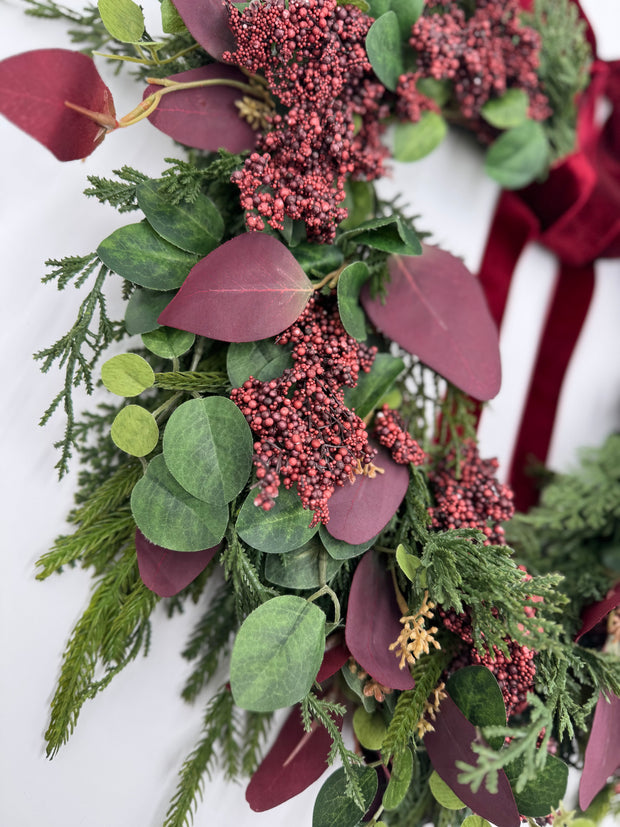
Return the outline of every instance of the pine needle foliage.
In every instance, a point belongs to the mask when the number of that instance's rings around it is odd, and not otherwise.
[[[161,389],[191,393],[209,394],[220,395],[229,393],[231,389],[230,381],[225,373],[213,371],[211,372],[189,371],[158,372],[155,377],[154,386]]]
[[[199,156],[195,153],[190,153],[190,160],[186,161],[173,158],[164,158],[165,162],[171,165],[162,173],[162,187],[159,193],[174,204],[195,202],[198,197],[210,184],[228,182],[233,172],[243,164],[243,156],[220,149],[216,155]]]
[[[237,534],[231,521],[228,527],[226,537],[226,543],[221,555],[221,561],[224,567],[225,578],[229,582],[235,597],[235,606],[239,623],[252,611],[260,605],[278,594],[276,590],[263,584],[259,575],[256,560],[259,553],[245,546]]]
[[[148,180],[148,176],[131,167],[125,165],[118,170],[113,170],[113,174],[119,177],[120,182],[94,175],[87,176],[89,182],[92,186],[83,191],[85,196],[97,198],[100,203],[106,203],[114,207],[120,213],[132,211],[139,209],[136,192],[140,183]]]

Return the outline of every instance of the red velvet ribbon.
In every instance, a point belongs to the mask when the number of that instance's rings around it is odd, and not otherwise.
[[[537,489],[528,468],[532,462],[544,463],[547,459],[563,379],[586,317],[594,289],[594,261],[599,258],[620,256],[620,61],[606,63],[596,59],[592,67],[590,84],[578,103],[578,151],[554,168],[545,183],[532,185],[518,192],[503,192],[498,202],[479,275],[495,321],[501,326],[514,270],[525,245],[536,240],[559,256],[559,268],[554,292],[542,334],[511,463],[510,482],[515,492],[515,503],[520,510],[526,510],[537,501]],[[596,106],[604,95],[613,106],[603,129],[595,121]],[[577,2],[581,16],[586,20],[588,37],[595,51],[594,33]]]

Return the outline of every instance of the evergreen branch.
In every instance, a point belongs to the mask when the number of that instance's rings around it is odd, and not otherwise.
[[[190,393],[205,393],[217,395],[221,395],[229,393],[231,389],[231,385],[226,374],[221,372],[176,371],[156,373],[154,386],[161,389],[176,391],[182,391]]]
[[[231,521],[227,530],[225,546],[221,556],[225,577],[232,585],[232,590],[235,595],[237,618],[241,622],[244,617],[260,605],[278,594],[276,590],[263,584],[256,568],[250,559],[247,551],[237,534]]]
[[[199,165],[192,160],[187,161],[171,158],[163,159],[171,166],[163,172],[160,194],[174,204],[178,204],[182,202],[193,203],[201,193],[205,185],[212,182],[228,182],[233,172],[241,167],[243,160],[243,155],[230,153],[224,149],[220,149],[215,160],[212,156],[206,164]]]
[[[263,743],[266,739],[273,716],[273,713],[248,712],[246,715],[245,726],[243,738],[243,752],[241,758],[241,770],[244,776],[250,777],[259,766],[262,756],[261,752]]]
[[[107,203],[117,209],[119,213],[127,212],[139,209],[137,201],[137,189],[140,184],[149,179],[146,175],[125,164],[122,169],[112,171],[122,181],[116,181],[93,175],[86,176],[91,186],[83,192],[88,197],[95,197],[101,203]]]
[[[143,475],[143,469],[141,464],[130,459],[118,467],[116,471],[98,487],[90,497],[77,509],[73,511],[70,517],[71,522],[85,529],[124,504],[129,498],[135,485]]]

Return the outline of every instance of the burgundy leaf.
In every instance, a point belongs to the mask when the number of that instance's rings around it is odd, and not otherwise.
[[[341,487],[337,487],[329,501],[329,510],[330,518],[327,527],[330,534],[337,539],[354,545],[363,543],[377,535],[381,531],[396,512],[406,493],[409,481],[409,474],[407,466],[395,463],[387,451],[379,446],[377,456],[372,462],[383,471],[372,478],[362,475],[357,475],[353,484],[346,483]]]
[[[392,579],[386,568],[381,564],[379,555],[371,551],[364,554],[355,572],[350,589],[345,631],[347,645],[354,658],[370,676],[384,686],[397,690],[413,689],[414,682],[408,668],[399,669],[399,656],[388,648],[400,635],[402,627],[399,619],[401,615],[396,599]]]
[[[113,127],[115,121],[112,95],[100,76],[92,59],[81,53],[62,49],[42,49],[15,55],[0,62],[0,112],[16,125],[46,147],[61,161],[81,159],[89,155],[103,139],[105,132],[99,124],[65,105],[67,102],[99,114]]]
[[[258,340],[277,335],[292,324],[304,308],[312,292],[311,284],[301,267],[286,247],[273,236],[260,233],[247,233],[230,240],[205,257],[193,267],[177,295],[159,316],[158,323],[227,342],[242,342]]]
[[[235,154],[254,147],[257,133],[240,116],[235,103],[243,97],[243,91],[225,84],[175,91],[162,97],[157,107],[149,117],[150,122],[158,129],[184,145],[208,151],[216,151],[221,147]],[[236,68],[219,64],[212,64],[170,76],[172,80],[185,83],[208,79],[224,79],[247,83],[247,78]],[[144,92],[144,97],[160,90],[161,86],[149,85]]]
[[[367,284],[362,290],[361,301],[369,317],[378,329],[463,391],[480,400],[490,399],[498,393],[501,381],[501,373],[498,332],[490,313],[480,284],[459,259],[436,247],[424,245],[422,256],[391,256],[388,263],[390,275],[385,303],[379,296],[371,298]]]
[[[345,664],[349,657],[350,653],[346,645],[341,641],[326,649],[322,663],[315,680],[320,683],[326,680],[335,674]]]
[[[601,693],[596,707],[590,736],[585,754],[584,765],[579,788],[579,807],[585,811],[599,791],[604,787],[608,779],[620,766],[620,698],[612,694],[609,703]]]
[[[224,0],[175,0],[175,6],[188,29],[196,41],[213,57],[219,60],[225,51],[235,50],[236,44],[233,34],[228,25],[228,11]]]
[[[593,628],[620,604],[620,582],[614,588],[610,589],[605,598],[597,603],[590,605],[584,609],[581,616],[582,620],[582,626],[575,640],[578,641],[582,636]]]
[[[146,587],[161,597],[170,597],[180,592],[195,579],[207,566],[219,549],[220,545],[207,549],[195,552],[179,552],[170,550],[157,545],[148,540],[139,529],[136,528],[135,543],[140,576]]]
[[[325,727],[315,721],[310,731],[306,733],[302,725],[300,708],[297,704],[291,712],[271,749],[252,777],[246,791],[246,798],[252,810],[259,812],[271,809],[299,794],[319,778],[328,766],[327,761],[331,746],[331,738]],[[335,720],[340,730],[343,721],[339,718]]]
[[[435,730],[427,733],[424,738],[424,743],[434,768],[444,781],[454,792],[474,813],[500,827],[519,827],[520,821],[518,810],[507,776],[502,769],[498,774],[498,792],[494,794],[489,793],[483,783],[475,794],[468,785],[460,784],[457,779],[461,771],[456,766],[456,761],[462,761],[470,765],[477,764],[477,755],[471,748],[471,743],[480,739],[475,726],[469,722],[451,698],[447,696],[442,700],[433,725]]]

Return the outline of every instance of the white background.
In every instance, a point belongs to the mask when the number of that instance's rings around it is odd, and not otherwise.
[[[169,140],[146,122],[113,135],[86,161],[63,164],[5,120],[0,118],[0,271],[4,291],[0,340],[3,357],[1,423],[2,462],[0,709],[0,825],[13,827],[159,827],[176,784],[176,772],[197,739],[202,705],[188,706],[178,698],[188,668],[179,653],[197,614],[168,621],[156,612],[151,655],[129,666],[96,701],[87,703],[71,741],[51,763],[44,758],[43,737],[63,647],[88,598],[91,578],[79,569],[38,584],[34,579],[34,562],[64,528],[64,516],[71,507],[74,477],[56,482],[54,442],[62,437],[63,419],[59,413],[44,430],[37,427],[39,417],[63,381],[56,371],[42,377],[30,355],[63,335],[73,323],[81,295],[71,287],[62,293],[40,284],[45,259],[91,252],[109,232],[133,219],[81,196],[88,174],[107,175],[125,163],[157,176],[164,167],[163,158],[180,153]],[[580,445],[597,445],[620,424],[620,264],[608,261],[598,266],[595,299],[567,379],[549,461],[554,469],[571,468]],[[450,138],[432,157],[414,166],[397,166],[383,193],[403,192],[439,244],[460,255],[475,272],[480,261],[498,189],[483,176],[480,156],[469,144]],[[555,270],[553,256],[532,246],[522,258],[510,298],[502,338],[504,389],[483,415],[481,452],[508,461]],[[242,786],[226,785],[217,774],[206,786],[204,800],[195,819],[196,826],[278,827],[292,824],[309,827],[316,788],[269,813],[253,814],[245,803]],[[33,48],[70,46],[64,24],[26,18],[19,0],[0,0],[0,58]],[[589,0],[584,4],[597,30],[602,58],[620,57],[618,0]],[[119,115],[133,109],[140,96],[138,87],[124,75],[114,77],[102,60],[98,65],[113,93]],[[119,295],[111,295],[112,316],[121,315]],[[157,1],[144,2],[150,19],[156,21]],[[69,7],[80,8],[78,0],[66,0]]]

